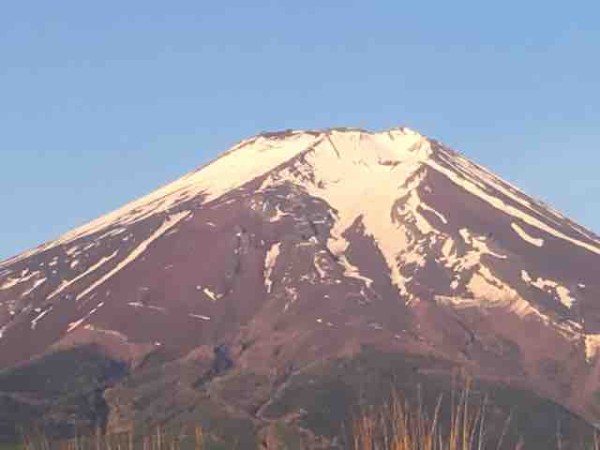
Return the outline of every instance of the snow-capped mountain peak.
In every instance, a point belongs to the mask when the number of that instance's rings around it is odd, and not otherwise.
[[[596,419],[597,409],[587,401],[599,387],[600,350],[600,238],[458,153],[405,127],[379,132],[351,129],[265,133],[239,143],[214,161],[149,194],[58,239],[0,264],[0,364],[11,365],[59,348],[85,342],[100,343],[120,357],[133,360],[159,346],[181,356],[202,346],[251,341],[256,343],[242,362],[258,370],[271,365],[308,364],[318,358],[345,355],[367,342],[394,351],[433,356],[469,367],[477,376],[517,381],[585,416]],[[569,368],[559,374],[544,369],[553,360]],[[269,356],[274,341],[283,348],[277,357]]]

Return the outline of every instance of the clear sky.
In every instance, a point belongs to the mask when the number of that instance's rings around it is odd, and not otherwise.
[[[0,17],[0,259],[43,242],[143,194],[209,160],[239,140],[265,130],[354,126],[375,129],[404,125],[441,140],[600,233],[600,1],[434,1],[370,0],[236,1],[48,0],[4,2]]]

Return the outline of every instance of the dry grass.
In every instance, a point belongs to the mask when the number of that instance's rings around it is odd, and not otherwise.
[[[449,426],[443,427],[440,415],[444,398],[439,397],[433,413],[428,413],[423,407],[420,395],[416,406],[410,404],[395,392],[389,401],[381,407],[366,411],[353,421],[352,437],[354,450],[504,450],[509,448],[506,439],[512,417],[509,415],[504,424],[499,435],[492,441],[486,438],[486,411],[488,404],[486,398],[474,407],[469,399],[470,391],[468,382],[465,388],[458,394],[453,393],[450,400],[450,415]],[[600,438],[598,432],[594,432],[592,442],[581,448],[587,450],[600,450]],[[563,450],[560,434],[557,432],[556,449]],[[509,450],[527,450],[522,444],[517,444]]]
[[[186,441],[186,448],[197,450],[205,450],[205,433],[201,426],[196,426],[191,433],[186,433],[184,429],[178,434],[167,433],[159,427],[155,428],[153,432],[141,437],[136,437],[133,431],[113,434],[103,434],[98,431],[92,436],[79,436],[69,439],[56,442],[51,442],[42,432],[23,438],[23,450],[132,450],[136,449],[147,450],[179,450]]]
[[[483,450],[485,441],[485,418],[486,400],[476,409],[469,408],[469,387],[468,386],[458,395],[451,398],[451,413],[449,430],[443,430],[440,424],[440,412],[444,398],[440,396],[432,414],[428,414],[422,405],[420,394],[418,403],[415,408],[395,392],[390,399],[383,407],[365,412],[354,421],[353,432],[353,445],[356,450]]]

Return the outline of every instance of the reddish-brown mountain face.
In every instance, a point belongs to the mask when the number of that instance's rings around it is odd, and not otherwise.
[[[355,361],[366,353],[379,355],[375,360],[422,361],[410,363],[426,377],[433,373],[449,373],[458,367],[486,385],[519,390],[593,422],[600,419],[600,238],[455,152],[408,129],[395,129],[377,134],[358,130],[269,133],[242,142],[212,163],[143,198],[36,249],[0,263],[0,367],[9,375],[79,349],[89,348],[118,364],[94,382],[105,391],[108,426],[117,430],[137,421],[150,422],[166,410],[178,417],[207,398],[227,405],[228,412],[260,429],[261,424],[283,417],[314,440],[335,447],[336,438],[297,417],[293,405],[279,405],[313,369],[340,361]],[[0,375],[0,388],[10,401],[30,400],[33,387],[5,386]],[[115,375],[121,369],[130,373],[125,379]],[[147,388],[150,372],[156,389]],[[175,399],[166,407],[166,392]],[[365,383],[378,384],[374,374]]]

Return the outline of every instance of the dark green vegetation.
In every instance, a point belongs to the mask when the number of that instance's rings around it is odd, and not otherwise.
[[[109,410],[103,396],[104,390],[125,376],[127,369],[124,364],[110,359],[93,346],[86,346],[54,353],[13,369],[0,372],[0,436],[4,442],[15,442],[21,438],[22,433],[32,430],[42,430],[51,437],[61,437],[98,429],[104,429],[107,422]]]
[[[279,378],[232,366],[215,372],[214,361],[209,358],[169,360],[168,355],[157,353],[129,374],[125,366],[104,356],[95,347],[84,347],[53,354],[12,370],[0,373],[0,429],[2,440],[7,443],[19,443],[21,431],[39,430],[50,439],[67,439],[101,430],[107,425],[110,410],[109,434],[122,436],[123,445],[143,446],[146,439],[160,429],[164,440],[167,436],[181,448],[194,448],[197,441],[194,430],[203,429],[203,446],[209,449],[232,449],[275,448],[292,450],[306,448],[348,449],[353,447],[353,428],[357,417],[387,402],[394,392],[432,417],[439,402],[440,430],[450,430],[452,401],[465,385],[464,377],[446,361],[384,353],[366,347],[357,357],[319,362]],[[559,440],[565,449],[586,448],[593,436],[591,426],[558,405],[526,391],[503,385],[473,382],[469,390],[468,405],[470,410],[476,410],[485,404],[485,432],[490,446],[502,436],[502,448],[513,449],[519,443],[526,449],[555,449]]]

